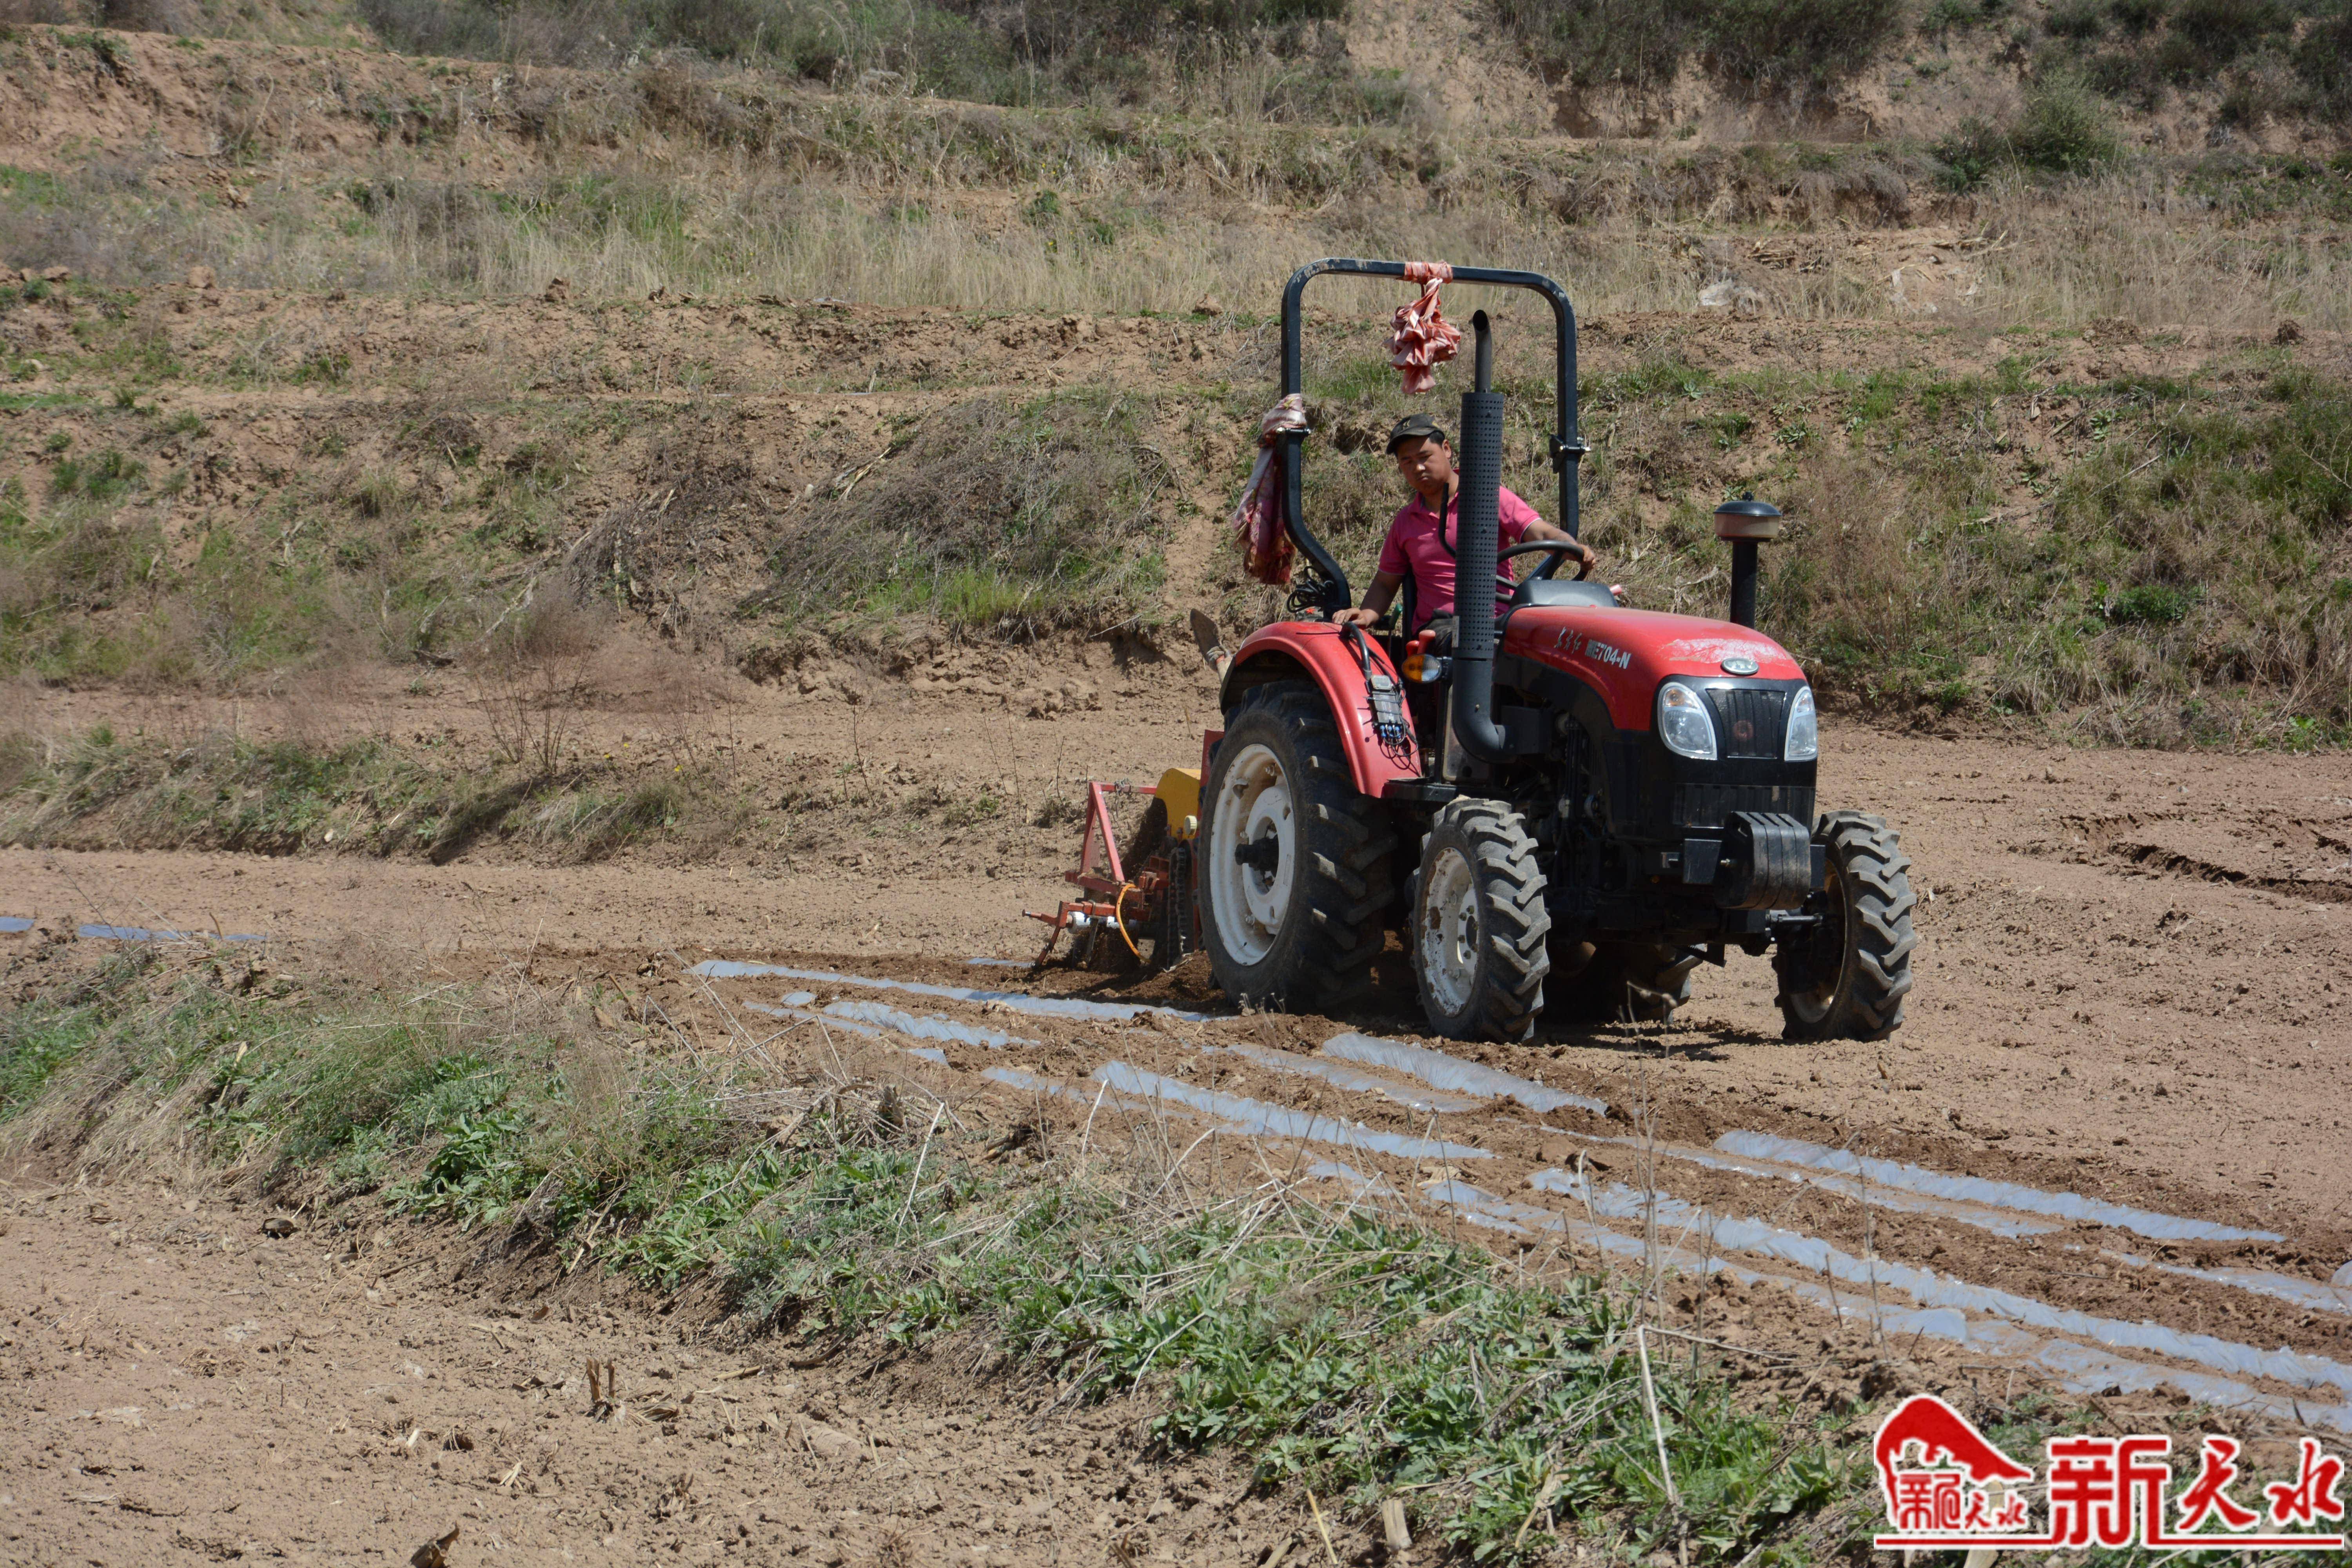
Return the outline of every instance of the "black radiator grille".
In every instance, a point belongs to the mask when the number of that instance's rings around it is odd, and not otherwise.
[[[1789,693],[1781,689],[1749,688],[1717,688],[1711,690],[1720,752],[1726,758],[1781,758],[1784,747],[1784,736]]]
[[[1781,812],[1810,825],[1813,820],[1814,788],[1808,786],[1779,785],[1725,785],[1694,784],[1678,786],[1675,792],[1674,826],[1680,827],[1720,828],[1728,816],[1737,812]]]

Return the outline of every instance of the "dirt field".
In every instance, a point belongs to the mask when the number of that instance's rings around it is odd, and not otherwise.
[[[591,1270],[570,1279],[519,1278],[465,1244],[394,1230],[263,1236],[260,1212],[229,1206],[195,1186],[138,1184],[89,1192],[11,1185],[0,1227],[0,1352],[12,1437],[0,1459],[0,1559],[14,1563],[122,1565],[200,1561],[404,1562],[425,1541],[461,1531],[451,1560],[472,1563],[910,1563],[1031,1564],[1101,1561],[1113,1539],[1159,1560],[1249,1564],[1295,1529],[1287,1509],[1239,1496],[1249,1473],[1218,1462],[1138,1468],[1139,1412],[1116,1405],[1065,1413],[1044,1426],[949,1345],[914,1361],[791,1369],[770,1344],[731,1342],[661,1317]],[[615,1367],[622,1410],[593,1414],[584,1368],[592,1359]]]
[[[1923,953],[1907,1026],[1888,1047],[1781,1047],[1767,964],[1734,954],[1726,970],[1701,970],[1694,1004],[1656,1057],[1675,1091],[1746,1096],[1888,1140],[1937,1138],[2077,1163],[2108,1181],[2143,1179],[2331,1226],[2352,1224],[2352,1201],[2336,1176],[2352,1162],[2342,1110],[2311,1090],[2352,1067],[2352,800],[2339,759],[2145,754],[1869,732],[1861,721],[1832,719],[1824,740],[1823,801],[1882,811],[1900,826],[1914,861]],[[1076,830],[1014,824],[972,831],[941,857],[899,839],[837,852],[827,864],[664,864],[658,854],[601,866],[544,867],[469,857],[443,867],[357,856],[286,858],[121,852],[0,851],[11,914],[68,921],[254,933],[310,944],[358,937],[428,952],[464,970],[533,953],[552,972],[600,973],[605,950],[753,958],[782,952],[940,959],[1029,955],[1039,930],[1020,915],[1052,905]],[[1178,665],[1107,677],[1108,710],[1037,720],[964,719],[943,700],[887,693],[877,705],[767,706],[754,695],[731,721],[747,755],[848,757],[854,723],[877,768],[904,767],[954,792],[1008,791],[1033,803],[1089,776],[1142,781],[1193,754],[1214,700],[1207,678]],[[1606,1073],[1633,1042],[1555,1036],[1588,1072]],[[1369,1023],[1412,1029],[1403,1013]]]
[[[1492,1157],[1461,1179],[1508,1201],[1543,1200],[1536,1173],[1573,1164],[1635,1182],[1625,1147],[1653,1139],[1717,1163],[1645,1154],[1659,1189],[1716,1215],[1757,1217],[1885,1265],[1906,1264],[2115,1324],[2153,1323],[2266,1350],[2282,1344],[2339,1367],[2305,1384],[2257,1374],[2242,1386],[2342,1406],[2352,1342],[2343,1269],[2352,1261],[2352,1134],[2327,1088],[2351,1068],[2352,803],[2335,759],[2164,756],[1895,733],[1833,720],[1823,752],[1824,803],[1875,806],[1903,825],[1920,893],[1918,978],[1905,1029],[1885,1046],[1783,1046],[1760,960],[1703,972],[1694,1005],[1666,1030],[1552,1028],[1532,1047],[1447,1047],[1454,1055],[1606,1103],[1605,1112],[1486,1101],[1434,1118],[1379,1093],[1339,1093],[1348,1118],[1368,1127],[1465,1141]],[[14,908],[56,931],[86,922],[261,933],[317,963],[349,946],[423,955],[427,973],[470,979],[520,963],[534,980],[606,985],[684,1022],[707,1047],[795,1028],[754,1016],[799,990],[803,1009],[854,999],[947,1014],[1035,1041],[1003,1054],[958,1044],[930,1077],[961,1093],[1018,1099],[1053,1082],[1075,1085],[1108,1063],[1313,1113],[1336,1110],[1329,1083],[1202,1049],[1242,1043],[1308,1055],[1343,1027],[1424,1044],[1402,963],[1389,964],[1380,1002],[1363,1016],[1126,1026],[1020,1018],[963,1001],[788,977],[697,978],[688,967],[709,958],[781,963],[816,973],[1068,993],[1108,984],[1076,972],[971,967],[965,959],[1027,955],[1075,832],[1015,827],[962,847],[968,868],[924,867],[893,841],[811,865],[619,863],[562,868],[463,858],[443,867],[352,857],[280,859],[176,854],[10,851],[0,862]],[[1034,791],[1094,772],[1140,778],[1184,747],[1208,692],[1183,671],[1083,717],[950,725],[909,694],[858,709],[858,733],[914,736],[901,754],[964,789],[1008,768]],[[2236,1235],[2168,1236],[2076,1217],[2021,1234],[1963,1203],[1903,1209],[1904,1194],[1796,1180],[1787,1167],[1722,1165],[1738,1134],[1761,1134],[2203,1222]],[[845,752],[850,710],[836,704],[739,712],[742,742],[790,755]],[[1431,1192],[1430,1159],[1360,1150],[1346,1158],[1407,1192]],[[2156,1370],[2214,1375],[2217,1362],[2105,1342]],[[1179,1004],[1223,1011],[1190,969],[1175,977]]]

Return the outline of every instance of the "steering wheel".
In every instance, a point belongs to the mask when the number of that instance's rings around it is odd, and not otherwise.
[[[1561,556],[1575,547],[1579,542],[1570,540],[1546,540],[1522,542],[1501,551],[1497,558],[1499,563],[1523,554],[1549,552],[1549,558],[1534,573],[1529,580],[1555,577]],[[1580,560],[1574,580],[1582,581],[1588,578],[1593,563],[1590,557]]]

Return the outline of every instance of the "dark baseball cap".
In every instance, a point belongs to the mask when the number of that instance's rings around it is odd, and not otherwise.
[[[1387,444],[1387,454],[1393,456],[1399,446],[1407,441],[1417,439],[1433,439],[1443,444],[1447,444],[1446,433],[1430,415],[1415,413],[1402,419],[1393,427]]]

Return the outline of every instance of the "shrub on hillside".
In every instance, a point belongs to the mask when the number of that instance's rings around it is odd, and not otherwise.
[[[2028,167],[2053,173],[2084,174],[2115,160],[2121,153],[2103,105],[2080,81],[2060,79],[2041,84],[2029,95],[2022,111],[2006,133],[2011,158]]]
[[[570,65],[609,65],[641,48],[688,48],[711,59],[761,61],[809,79],[1005,103],[1022,103],[1107,94],[1129,100],[1148,96],[1155,74],[1181,76],[1203,67],[1268,58],[1320,64],[1312,109],[1333,119],[1401,118],[1409,106],[1376,90],[1346,91],[1358,75],[1322,43],[1319,25],[1344,16],[1346,0],[359,0],[362,15],[389,46],[406,52],[522,59]]]
[[[2294,65],[2309,96],[2311,111],[2339,123],[2352,123],[2352,0],[2337,0],[2315,16],[2294,51]]]
[[[1953,135],[1937,143],[1935,153],[1945,168],[1944,184],[1956,190],[1974,189],[2000,166],[2012,165],[2055,174],[2087,174],[2119,158],[2121,151],[2097,95],[2080,80],[2057,77],[2035,87],[2018,115],[2009,125],[1999,127],[1979,119],[1965,120]]]
[[[2352,0],[2058,0],[2042,19],[2047,38],[2040,52],[2043,67],[2074,75],[2099,93],[2153,112],[2171,89],[2221,91],[2221,121],[2250,127],[2266,116],[2306,114],[2338,122],[2352,119]],[[1965,7],[1975,0],[1937,0],[1930,23],[1948,7]]]
[[[2169,15],[2165,40],[2159,47],[2157,65],[2168,79],[2185,82],[2203,82],[2273,36],[2293,31],[2294,16],[2275,0],[2179,0]]]
[[[1719,79],[1765,90],[1800,85],[1824,86],[1856,70],[1898,31],[1903,13],[1896,0],[1496,0],[1500,21],[1549,69],[1569,72],[1580,86],[1615,82],[1635,87],[1663,86],[1693,57]]]

